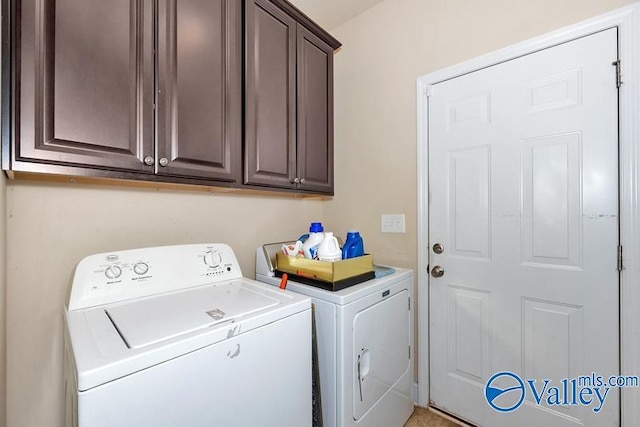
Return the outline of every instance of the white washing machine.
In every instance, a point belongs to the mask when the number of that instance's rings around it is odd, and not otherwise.
[[[334,292],[289,280],[286,289],[310,297],[315,309],[322,409],[322,417],[325,427],[402,427],[414,410],[411,394],[413,379],[412,349],[413,345],[412,316],[413,270],[395,268],[392,274]],[[274,275],[275,255],[281,248],[282,242],[260,246],[256,253],[256,280],[278,286],[281,279]]]
[[[201,244],[140,249],[93,255],[82,260],[76,268],[65,314],[65,426],[89,427],[258,426],[310,426],[312,417],[311,324],[311,301],[307,297],[243,278],[233,250],[224,244]]]

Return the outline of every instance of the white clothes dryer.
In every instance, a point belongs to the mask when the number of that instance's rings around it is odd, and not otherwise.
[[[402,427],[414,410],[411,392],[414,373],[412,352],[413,346],[413,313],[412,308],[413,270],[397,268],[387,276],[370,280],[338,291],[331,291],[290,280],[287,285],[288,290],[311,297],[315,310],[317,345],[323,422],[325,427]],[[256,251],[256,280],[278,286],[281,279],[275,276],[275,254],[281,250],[282,242],[262,245]]]
[[[308,297],[271,287],[243,277],[233,251],[224,244],[201,244],[140,249],[93,255],[82,260],[76,268],[65,314],[65,426],[95,427],[256,426],[310,426],[312,417],[311,338],[311,303]]]

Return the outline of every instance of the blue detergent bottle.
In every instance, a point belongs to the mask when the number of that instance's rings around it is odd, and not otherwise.
[[[347,231],[347,237],[342,249],[342,258],[347,259],[356,257],[364,255],[364,247],[363,240],[358,231],[354,230]]]
[[[312,222],[309,229],[309,236],[304,242],[302,248],[305,258],[314,259],[316,258],[317,248],[324,238],[324,228],[320,222]]]

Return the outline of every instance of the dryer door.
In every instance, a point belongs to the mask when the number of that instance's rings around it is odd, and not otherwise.
[[[410,314],[408,304],[409,297],[407,289],[383,300],[361,311],[355,316],[353,322],[354,366],[353,408],[354,420],[358,420],[362,417],[387,393],[392,389],[409,369],[410,359]]]

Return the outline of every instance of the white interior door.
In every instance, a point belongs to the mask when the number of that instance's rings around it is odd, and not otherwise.
[[[595,373],[606,377],[619,374],[619,274],[617,270],[618,222],[618,154],[617,91],[613,63],[617,58],[617,29],[611,29],[434,85],[429,102],[429,206],[430,268],[442,267],[443,277],[430,277],[430,404],[481,426],[563,426],[568,425],[619,426],[619,390],[611,388],[599,413],[587,405],[548,401],[545,393],[539,405],[525,380],[536,379],[536,389],[541,392],[543,379],[560,388],[562,380]],[[523,404],[507,414],[498,412],[487,403],[484,388],[493,373],[510,371],[526,382]],[[432,245],[442,243],[443,253],[435,253]]]

